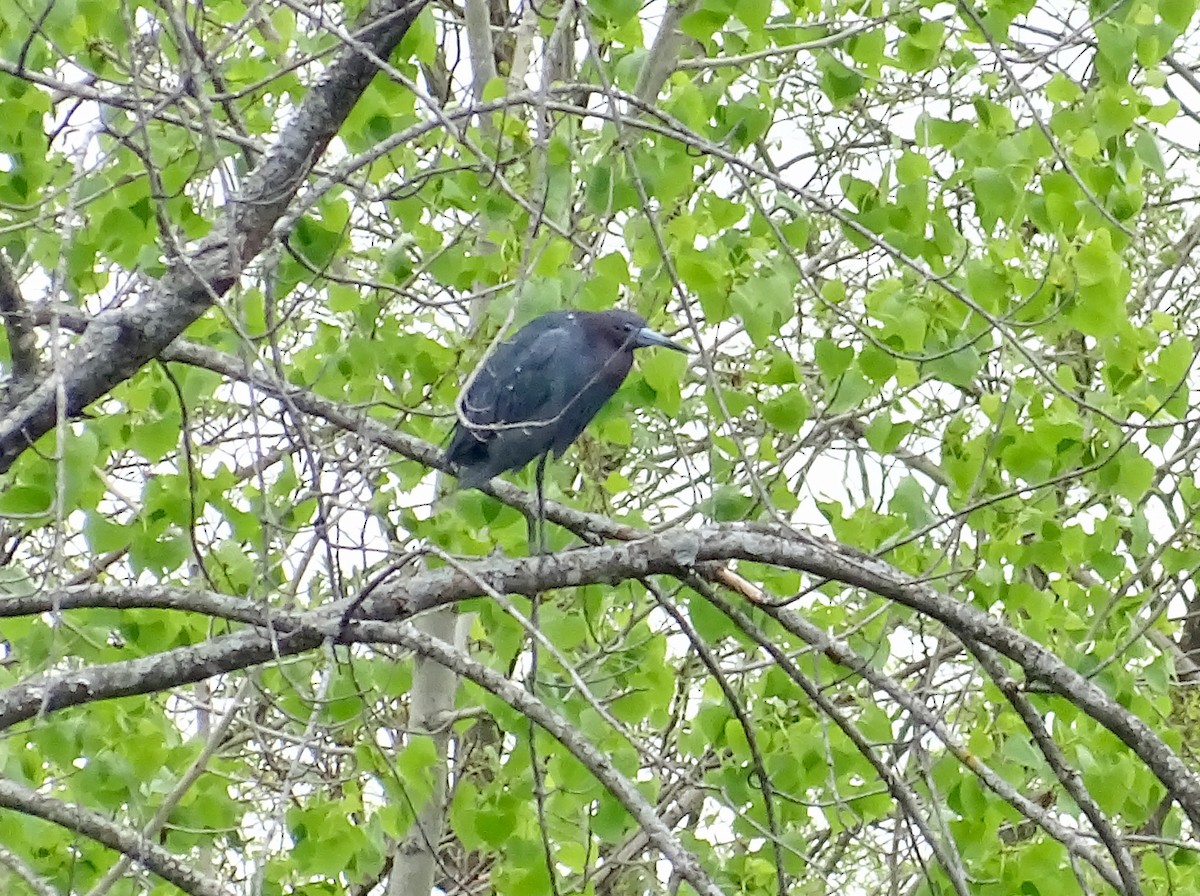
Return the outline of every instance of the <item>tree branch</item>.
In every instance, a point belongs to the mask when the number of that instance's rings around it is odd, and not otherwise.
[[[444,642],[419,632],[410,625],[383,625],[363,623],[354,625],[356,639],[399,644],[435,661],[497,696],[548,732],[574,755],[609,791],[639,824],[651,843],[672,866],[674,870],[698,892],[707,896],[722,896],[722,892],[701,865],[698,859],[676,839],[652,805],[616,767],[609,758],[563,717],[555,713],[534,696],[502,675],[455,650]]]
[[[788,631],[799,637],[828,659],[852,671],[878,691],[885,694],[940,740],[948,752],[980,779],[982,783],[1075,854],[1091,864],[1110,885],[1118,890],[1122,880],[1079,832],[1061,823],[1056,816],[1022,794],[1001,775],[965,748],[951,730],[931,710],[897,679],[882,672],[850,647],[790,609],[778,606],[767,606],[763,609]],[[744,613],[711,593],[700,583],[695,583],[705,597],[747,632],[752,628]],[[759,643],[788,674],[794,677],[798,672],[793,661],[769,639]]]
[[[1021,718],[1057,778],[1091,823],[1098,836],[1112,857],[1120,877],[1118,890],[1127,896],[1141,896],[1142,891],[1132,858],[1127,847],[1083,784],[1079,771],[1071,767],[1061,749],[1051,736],[1040,715],[1012,677],[1006,671],[992,652],[976,643],[967,642],[967,646],[977,657],[989,675]]]
[[[231,896],[232,891],[194,871],[178,857],[125,826],[117,824],[88,809],[49,798],[12,781],[0,777],[0,808],[6,808],[48,821],[83,835],[127,856],[155,874],[193,896]]]
[[[472,71],[472,94],[476,101],[482,100],[485,88],[488,82],[497,76],[491,30],[491,24],[487,0],[465,0],[465,20]]]
[[[43,879],[18,855],[0,843],[0,866],[7,868],[11,873],[17,877],[37,896],[62,896],[48,882]]]
[[[12,366],[9,398],[23,395],[30,386],[39,366],[34,333],[15,274],[5,255],[0,251],[0,317],[6,332]]]
[[[0,598],[0,618],[10,618],[76,609],[101,608],[122,610],[137,609],[163,609],[196,613],[257,626],[270,626],[280,615],[293,620],[297,614],[279,614],[259,603],[215,592],[164,586],[105,586],[89,584],[47,590],[27,595],[6,595]]]
[[[306,97],[299,110],[229,204],[215,230],[190,253],[178,260],[161,280],[143,284],[140,298],[128,307],[105,311],[92,319],[60,370],[40,383],[0,419],[0,472],[4,472],[31,444],[51,429],[60,414],[73,416],[156,357],[218,298],[232,287],[247,263],[261,251],[274,222],[278,219],[375,74],[375,65],[355,47],[346,47]],[[376,56],[386,58],[407,31],[428,0],[376,0],[364,16],[357,37]],[[57,396],[60,385],[66,397],[66,407],[59,408]]]
[[[619,545],[594,547],[531,558],[491,558],[457,568],[444,567],[381,586],[357,608],[351,598],[294,617],[276,616],[265,631],[242,632],[153,656],[70,672],[43,674],[0,692],[0,728],[61,708],[115,697],[159,691],[312,649],[329,636],[345,643],[351,640],[341,626],[341,614],[356,608],[356,618],[383,621],[406,619],[419,612],[494,592],[530,595],[554,588],[616,582],[658,574],[680,575],[694,569],[707,577],[720,561],[747,560],[801,571],[877,594],[941,622],[961,639],[979,641],[1018,664],[1029,678],[1042,682],[1096,719],[1135,752],[1175,797],[1193,822],[1200,825],[1200,780],[1147,724],[1041,645],[979,609],[940,592],[874,557],[805,533],[743,524],[670,532]]]
[[[344,405],[247,369],[245,362],[227,354],[179,339],[162,353],[162,359],[198,366],[246,383],[285,400],[299,411],[315,416],[428,467],[448,473],[452,472],[438,447],[409,435],[392,429],[355,411],[348,411]],[[546,502],[546,518],[587,539],[604,538],[632,540],[645,534],[637,528],[619,523],[604,516],[578,511],[564,505]],[[500,479],[494,479],[480,489],[528,515],[536,513],[535,501],[529,493]]]
[[[697,5],[695,0],[676,0],[666,5],[654,43],[648,50],[633,93],[645,103],[653,105],[665,82],[678,64],[679,56],[686,42],[692,40],[679,29],[680,22]]]

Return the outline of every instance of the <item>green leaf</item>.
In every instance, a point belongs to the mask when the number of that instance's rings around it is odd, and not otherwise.
[[[908,29],[909,33],[899,41],[897,56],[900,67],[907,72],[917,72],[927,70],[935,65],[938,60],[944,38],[945,28],[944,24],[938,21],[924,21]]]
[[[1148,169],[1160,177],[1165,175],[1166,167],[1158,147],[1157,141],[1151,132],[1144,130],[1140,130],[1135,142],[1135,151],[1138,158]]]
[[[720,0],[704,0],[697,9],[684,17],[680,23],[680,28],[683,33],[702,41],[706,40],[723,27],[734,10],[734,5]]]
[[[885,414],[880,414],[873,419],[866,429],[865,436],[868,444],[874,451],[884,454],[893,452],[900,444],[903,439],[912,429],[912,425],[907,423],[897,423]]]
[[[771,11],[772,0],[739,0],[734,7],[734,15],[753,31],[759,31],[764,25]]]
[[[169,414],[161,417],[145,419],[130,431],[129,446],[150,462],[161,461],[179,447],[181,418],[178,414]]]
[[[398,753],[395,763],[396,770],[404,785],[406,796],[415,805],[422,805],[432,794],[432,785],[427,771],[436,766],[438,760],[436,747],[432,739],[426,736],[418,736],[410,739],[409,743]]]
[[[502,77],[493,77],[487,81],[484,87],[481,98],[482,102],[488,103],[503,98],[507,92],[507,80]]]
[[[1045,87],[1046,97],[1054,103],[1074,103],[1083,97],[1083,91],[1075,81],[1062,72],[1055,72]]]
[[[974,189],[978,213],[986,229],[990,230],[998,220],[1007,220],[1015,214],[1023,194],[1019,186],[1008,172],[994,168],[980,167],[974,172]]]
[[[1128,445],[1114,462],[1118,470],[1114,485],[1118,493],[1134,504],[1141,500],[1152,484],[1156,469],[1154,464]]]
[[[887,57],[885,56],[887,37],[885,28],[876,28],[854,35],[846,45],[847,51],[852,58],[861,64],[871,73],[877,73]]]
[[[861,406],[875,391],[870,381],[863,377],[857,369],[852,368],[839,378],[828,390],[828,403],[827,411],[832,414],[842,413]]]
[[[949,149],[954,148],[974,130],[970,121],[954,121],[934,118],[924,113],[918,118],[915,130],[918,144],[922,146],[939,146]]]
[[[1109,336],[1117,332],[1126,321],[1125,300],[1129,286],[1129,275],[1123,261],[1113,248],[1108,230],[1095,232],[1075,256],[1075,268],[1080,285],[1071,319],[1083,332],[1093,336]]]
[[[785,432],[798,433],[808,417],[810,406],[808,400],[798,388],[793,388],[767,402],[763,407],[763,418],[774,428]]]
[[[1102,78],[1118,87],[1128,84],[1130,73],[1135,57],[1137,35],[1133,28],[1122,22],[1109,18],[1097,22],[1094,27],[1098,48],[1096,59],[1097,70]]]
[[[897,176],[902,183],[910,183],[920,181],[931,176],[933,172],[931,164],[928,158],[922,154],[910,151],[905,151],[895,165]]]
[[[885,384],[896,372],[898,365],[894,355],[878,348],[874,345],[868,344],[863,349],[858,358],[858,363],[861,371],[874,383],[878,385]]]
[[[748,519],[751,500],[742,490],[740,486],[721,486],[716,489],[711,497],[706,503],[705,511],[717,522],[738,521],[744,521]]]
[[[889,504],[889,510],[905,518],[910,528],[915,529],[923,528],[933,522],[935,518],[931,508],[930,500],[924,489],[914,477],[908,475],[899,483]]]
[[[1158,11],[1164,22],[1180,33],[1186,31],[1196,11],[1196,0],[1159,0]]]
[[[646,383],[653,389],[655,396],[655,407],[668,417],[678,416],[682,406],[681,384],[685,379],[688,362],[686,356],[674,351],[660,350],[651,352],[642,352],[639,357],[639,368]]]
[[[131,536],[127,527],[112,521],[104,515],[93,511],[88,513],[85,528],[85,532],[89,545],[93,551],[99,554],[105,554],[126,547],[129,543]]]
[[[17,485],[5,489],[0,495],[0,516],[16,518],[40,517],[48,513],[52,505],[53,495],[48,489],[32,485]]]
[[[1055,172],[1042,177],[1041,189],[1050,226],[1068,233],[1073,232],[1079,225],[1082,219],[1079,204],[1083,199],[1083,194],[1075,180],[1066,172]]]
[[[138,573],[145,572],[161,575],[179,569],[190,555],[190,546],[187,536],[177,530],[158,533],[135,527],[131,529],[129,559],[131,567]]]
[[[817,364],[824,376],[829,380],[833,380],[839,377],[848,369],[854,358],[854,351],[851,347],[839,345],[831,339],[821,338],[814,344],[814,352]]]
[[[758,272],[755,276],[736,287],[730,296],[731,305],[742,318],[747,333],[757,347],[765,347],[778,332],[781,320],[785,319],[792,307],[793,295],[793,282],[779,271]]]
[[[955,385],[966,387],[973,384],[983,364],[983,359],[974,345],[968,345],[963,348],[927,362],[927,368],[932,375],[945,382]]]
[[[850,68],[828,52],[821,52],[817,58],[818,69],[821,73],[820,86],[825,95],[839,108],[846,106],[857,96],[864,84],[864,79],[859,73]]]
[[[1173,386],[1182,382],[1195,360],[1196,353],[1191,340],[1181,336],[1173,339],[1159,352],[1157,357],[1150,367],[1153,373],[1160,379]]]

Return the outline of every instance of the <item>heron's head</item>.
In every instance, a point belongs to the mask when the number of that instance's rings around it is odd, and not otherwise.
[[[623,310],[611,310],[594,315],[594,325],[600,332],[603,340],[619,347],[629,347],[630,350],[645,347],[663,347],[686,353],[692,353],[692,350],[650,328],[647,321],[639,314]]]

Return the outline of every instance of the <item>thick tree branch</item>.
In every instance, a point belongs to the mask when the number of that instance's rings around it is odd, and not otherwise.
[[[432,891],[435,870],[446,823],[450,726],[436,722],[440,716],[453,709],[458,682],[450,666],[426,654],[420,654],[414,668],[410,701],[409,724],[414,731],[409,735],[429,738],[436,758],[428,768],[430,790],[423,803],[414,806],[415,818],[407,833],[399,841],[386,893],[396,896]],[[423,642],[445,644],[448,651],[459,653],[449,646],[456,633],[456,614],[446,608],[420,617],[411,633]]]
[[[68,355],[63,368],[39,384],[0,419],[0,473],[8,469],[27,447],[51,429],[60,414],[75,415],[160,354],[179,334],[235,283],[247,263],[260,252],[273,226],[376,72],[375,65],[354,47],[346,47],[305,98],[303,104],[231,202],[212,235],[175,263],[161,280],[144,284],[140,298],[129,306],[97,314]],[[365,15],[356,38],[376,56],[387,58],[428,0],[376,0]],[[66,397],[66,407],[59,408],[57,396],[60,386]]]
[[[124,610],[135,609],[164,609],[195,613],[257,626],[270,626],[277,615],[260,603],[215,592],[164,586],[105,586],[88,584],[61,588],[25,595],[5,595],[0,598],[0,618],[10,618],[76,609],[101,608]],[[284,614],[288,618],[295,618],[297,614]]]
[[[170,650],[151,656],[63,673],[50,673],[34,676],[0,693],[0,729],[63,708],[113,698],[158,692],[264,663],[274,657],[292,656],[320,645],[328,632],[336,633],[336,623],[326,618],[324,631],[310,615],[310,622],[289,627],[282,632],[278,628],[249,631],[215,638],[198,645]]]
[[[5,255],[0,252],[0,317],[6,333],[11,361],[11,381],[9,391],[10,396],[24,394],[39,366],[34,333],[19,287],[15,274]]]
[[[121,853],[185,892],[197,896],[231,896],[232,891],[194,871],[176,856],[127,827],[113,822],[88,809],[49,798],[12,781],[0,778],[0,807],[43,819],[85,836]]]
[[[696,0],[676,0],[667,4],[654,42],[647,52],[633,94],[645,103],[653,105],[667,79],[676,68],[681,51],[690,38],[679,29],[682,20],[697,5]]]
[[[554,588],[616,582],[658,574],[710,573],[713,564],[742,559],[801,571],[875,593],[941,622],[962,639],[979,641],[1018,664],[1029,678],[1041,682],[1089,714],[1116,735],[1141,758],[1179,802],[1193,823],[1200,824],[1200,780],[1150,727],[1044,647],[992,616],[914,579],[881,560],[807,534],[773,528],[732,524],[691,531],[672,531],[630,543],[581,549],[535,558],[490,558],[458,569],[445,567],[381,586],[357,607],[349,599],[294,617],[276,617],[267,631],[242,632],[146,658],[70,672],[40,675],[0,692],[0,728],[64,707],[115,697],[159,691],[311,649],[327,638],[348,639],[340,619],[351,608],[358,619],[390,621],[492,592],[530,595]]]

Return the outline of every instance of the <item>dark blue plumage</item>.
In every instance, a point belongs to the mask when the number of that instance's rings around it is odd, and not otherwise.
[[[534,459],[552,452],[560,457],[617,389],[631,370],[634,348],[658,345],[685,352],[689,350],[650,329],[642,316],[626,311],[616,310],[602,312],[568,311],[551,312],[533,320],[483,360],[462,402],[461,415],[446,453],[463,487],[477,487],[502,472],[520,469]]]

